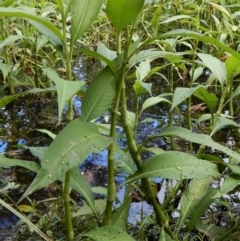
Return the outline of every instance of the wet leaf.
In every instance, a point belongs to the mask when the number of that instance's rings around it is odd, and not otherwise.
[[[134,241],[134,239],[129,235],[121,229],[117,227],[113,226],[104,226],[91,231],[87,232],[79,236],[85,236],[97,241],[113,241],[111,240],[118,241]]]
[[[131,0],[119,0],[117,1],[113,0],[109,0],[107,1],[106,12],[108,17],[111,22],[115,28],[116,32],[120,33],[123,29],[125,27],[129,24],[135,19],[136,19],[142,8],[144,3],[144,0],[137,0],[139,1]]]
[[[71,35],[70,40],[71,46],[72,48],[74,44],[84,33],[92,24],[95,20],[102,6],[103,0],[80,0],[82,1],[76,0],[72,0],[71,3],[71,26],[70,33]]]
[[[100,134],[94,124],[89,123],[85,123],[78,119],[76,119],[68,124],[56,137],[48,148],[43,157],[41,163],[42,167],[33,181],[21,198],[20,201],[35,191],[40,189],[50,184],[60,178],[64,176],[67,171],[80,164],[84,161],[89,154],[93,153],[97,153],[104,149],[111,143],[111,139],[105,137]]]
[[[110,106],[111,105],[116,92],[116,81],[115,77],[107,65],[101,72],[101,73],[96,76],[91,82],[85,94],[84,99],[82,105],[82,112],[81,119],[85,122],[90,121],[97,117],[104,114]]]
[[[159,177],[177,180],[189,179],[198,178],[205,178],[209,176],[215,177],[219,177],[220,175],[218,172],[216,165],[204,160],[198,159],[192,155],[175,151],[171,151],[167,152],[161,153],[150,158],[145,161],[142,166],[142,171],[137,171],[132,177],[127,180],[127,183],[146,177]]]
[[[56,84],[58,96],[58,123],[60,123],[61,119],[61,117],[64,107],[69,99],[71,99],[73,96],[75,94],[84,86],[85,82],[83,81],[68,81],[61,78],[58,75],[53,69],[49,68],[44,68],[43,71],[48,77],[50,79]]]

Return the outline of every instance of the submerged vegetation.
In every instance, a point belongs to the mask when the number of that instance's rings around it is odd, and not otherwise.
[[[22,240],[31,240],[33,230],[44,240],[130,240],[216,240],[239,240],[240,220],[237,192],[240,178],[240,155],[238,150],[239,134],[238,112],[240,88],[238,84],[240,71],[239,18],[240,4],[233,0],[218,1],[196,0],[116,0],[85,0],[27,1],[7,0],[1,2],[0,13],[1,43],[1,92],[0,107],[5,111],[15,108],[15,101],[23,102],[38,99],[40,109],[49,110],[44,121],[48,121],[52,111],[47,108],[56,102],[58,107],[57,119],[52,120],[55,125],[52,129],[45,127],[37,130],[50,136],[53,142],[41,146],[39,141],[29,145],[17,143],[15,147],[30,151],[35,158],[19,158],[8,153],[0,156],[1,173],[16,166],[16,176],[23,168],[28,176],[35,176],[27,188],[18,183],[13,187],[24,190],[16,201],[8,191],[13,183],[7,178],[2,181],[0,203],[2,207],[20,218],[15,234]],[[90,156],[107,150],[107,187],[92,187],[78,168]],[[134,227],[128,223],[129,207],[136,199],[151,206],[153,213],[147,217],[141,212],[141,219]],[[95,72],[86,78],[84,74],[75,71],[80,59]],[[154,108],[167,110],[165,119],[159,119],[159,113],[149,116],[144,113]],[[149,128],[152,123],[155,129],[150,135],[140,138],[142,127]],[[72,100],[77,97],[82,99],[81,110],[77,111]],[[116,192],[124,187],[123,201],[118,202]],[[123,175],[124,181],[120,184],[115,182],[115,175]],[[36,194],[40,189],[49,194],[41,198]],[[165,140],[168,144],[165,150],[159,143]],[[95,200],[96,193],[104,198]],[[160,183],[156,183],[154,178],[161,178]],[[23,129],[16,127],[23,134]]]

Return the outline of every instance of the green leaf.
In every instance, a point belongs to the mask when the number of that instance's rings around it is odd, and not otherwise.
[[[33,155],[39,158],[40,161],[42,161],[42,159],[48,147],[33,147],[23,146],[27,149],[29,149],[32,154]]]
[[[74,44],[84,33],[92,24],[95,20],[102,6],[103,0],[80,0],[82,1],[77,0],[73,0],[71,4],[71,25],[70,34],[71,34],[70,43],[72,48]]]
[[[171,61],[171,60],[175,61],[179,61],[184,53],[174,53],[162,51],[148,50],[143,50],[138,53],[134,54],[129,60],[128,66],[131,67],[135,65],[137,63],[143,61],[147,59],[153,60],[159,58],[165,58]]]
[[[161,229],[161,234],[159,240],[160,241],[173,241],[173,239],[171,239],[171,238],[164,230],[164,228]]]
[[[198,57],[202,60],[206,67],[210,69],[211,71],[220,82],[222,86],[226,82],[227,78],[226,67],[225,68],[225,63],[216,58],[209,54],[197,53]]]
[[[36,52],[37,54],[39,50],[44,46],[45,46],[48,41],[48,39],[42,35],[41,35],[39,36],[38,37],[36,43]]]
[[[216,240],[221,239],[222,236],[226,233],[226,229],[224,228],[219,227],[212,224],[212,225],[207,224],[207,225],[202,223],[202,221],[198,221],[200,222],[197,222],[196,227],[198,231],[203,233],[211,239],[209,240]],[[231,238],[233,234],[232,234],[227,237],[230,238]],[[227,240],[231,240],[233,239],[229,239]]]
[[[201,217],[206,210],[215,200],[216,199],[215,196],[218,192],[218,190],[213,188],[209,188],[206,193],[195,207],[188,224],[188,231],[192,230],[194,227],[199,218]]]
[[[219,191],[220,192],[216,194],[215,197],[218,198],[229,192],[235,188],[235,187],[239,185],[240,181],[240,175],[233,173],[229,175],[228,175],[224,182],[221,186]]]
[[[2,6],[7,7],[8,7],[15,1],[17,0],[6,0],[3,4],[2,2]]]
[[[116,66],[114,62],[114,61],[109,60],[106,56],[101,54],[94,51],[89,50],[85,49],[81,49],[79,50],[88,56],[91,56],[96,58],[107,64],[115,75],[117,71]]]
[[[216,165],[204,160],[198,159],[192,155],[175,151],[170,151],[168,152],[161,153],[150,158],[145,161],[142,166],[142,171],[138,171],[130,178],[124,183],[136,181],[135,180],[147,177],[159,177],[178,180],[197,178],[204,178],[208,176],[219,177],[220,174],[218,173]]]
[[[181,127],[171,127],[167,128],[159,134],[157,135],[160,136],[178,136],[183,138],[189,141],[200,144],[204,144],[205,145],[216,149],[233,157],[240,161],[240,155],[236,152],[235,152],[228,148],[213,141],[210,136],[209,136],[205,134],[201,134],[193,133],[189,130]]]
[[[192,19],[192,17],[188,15],[178,15],[171,17],[164,21],[159,24],[164,24],[168,23],[182,19],[187,19],[188,18]]]
[[[165,98],[159,97],[161,96],[157,96],[155,97],[151,97],[146,100],[145,101],[142,106],[142,108],[140,112],[140,114],[147,108],[161,102],[166,102],[170,104],[171,104],[171,102]]]
[[[8,64],[0,63],[0,69],[2,73],[3,77],[4,81],[5,80],[7,75],[9,74],[11,70],[11,66]]]
[[[0,43],[0,49],[6,46],[10,46],[14,44],[17,40],[21,40],[26,37],[22,35],[10,35]]]
[[[84,98],[82,105],[82,112],[81,119],[85,122],[90,121],[99,116],[105,113],[110,106],[112,102],[116,92],[116,81],[115,77],[107,65],[93,80],[92,80],[90,85],[89,86],[85,95]]]
[[[209,185],[213,180],[213,177],[209,176],[208,177],[200,179],[195,179],[191,181],[188,185],[181,198],[180,204],[181,206],[180,211],[180,215],[181,213],[179,224],[179,228],[181,228],[184,221],[188,218],[202,198],[207,192]]]
[[[212,136],[219,130],[227,126],[232,126],[239,127],[239,125],[235,122],[225,117],[221,116],[219,117],[218,118],[218,119],[210,136]]]
[[[97,46],[97,53],[98,53],[106,58],[111,61],[115,59],[117,56],[117,55],[116,51],[113,51],[109,49],[104,45],[106,44],[100,43]],[[105,68],[106,65],[102,60],[102,64]]]
[[[127,231],[126,228],[127,221],[129,213],[129,211],[132,199],[131,196],[128,196],[120,206],[116,210],[113,214],[112,217],[112,225],[113,225],[122,229],[123,230]]]
[[[97,211],[94,205],[94,199],[92,190],[90,185],[85,179],[81,173],[81,172],[78,166],[74,167],[70,170],[71,175],[70,182],[71,189],[72,188],[80,194],[81,194],[95,214],[98,215],[97,212]],[[64,184],[64,181],[63,182]]]
[[[55,139],[56,135],[53,133],[45,129],[34,129],[42,133],[45,133],[46,134],[53,139]]]
[[[113,241],[111,240],[118,241],[134,241],[134,239],[129,235],[121,229],[117,227],[113,226],[106,226],[102,227],[92,230],[81,235],[79,236],[85,236],[97,241]]]
[[[148,43],[152,43],[153,41],[165,38],[178,36],[191,38],[196,39],[203,42],[215,45],[217,47],[230,53],[237,58],[240,59],[240,53],[239,53],[230,47],[227,46],[213,37],[206,36],[202,34],[196,33],[198,32],[191,31],[184,29],[175,29],[177,30],[170,31],[161,35],[148,40],[143,44],[144,46],[150,44]]]
[[[212,93],[209,93],[206,88],[205,88],[202,86],[198,88],[197,89],[194,93],[194,97],[195,96],[205,102],[208,107],[211,114],[213,115],[216,107],[218,103],[218,99],[216,95]]]
[[[198,86],[191,88],[186,88],[178,87],[176,88],[174,93],[172,106],[170,111],[172,110],[178,105],[184,101],[192,95],[197,89],[201,87],[201,85],[198,85]]]
[[[35,191],[48,185],[64,175],[67,171],[83,162],[89,154],[93,153],[97,153],[104,149],[111,143],[111,139],[105,137],[100,134],[94,124],[89,123],[85,123],[78,119],[76,119],[68,124],[58,135],[53,141],[45,153],[42,159],[41,163],[42,167],[33,181],[21,198],[20,201]]]
[[[58,75],[53,69],[49,68],[44,68],[43,71],[48,77],[50,79],[56,84],[58,96],[58,121],[60,124],[61,118],[61,116],[65,105],[70,98],[72,98],[75,93],[76,93],[84,86],[85,82],[83,81],[67,81],[59,77],[58,76]]]
[[[229,56],[226,60],[225,62],[227,74],[227,78],[228,82],[231,82],[236,74],[238,73],[240,65],[240,60],[233,56]]]
[[[240,95],[240,86],[238,86],[229,98],[227,102],[226,101],[225,105],[230,101],[239,95]]]
[[[38,16],[35,14],[28,12],[25,10],[23,10],[15,8],[5,8],[1,7],[0,10],[0,16],[11,17],[25,18],[26,19],[35,21],[35,22],[40,24],[43,26],[44,26],[50,30],[60,41],[62,44],[63,38],[63,36],[60,30],[53,24],[45,18]]]
[[[28,169],[34,172],[38,172],[40,168],[35,162],[31,161],[26,161],[15,159],[6,158],[6,157],[1,154],[0,157],[0,166],[6,168],[12,167],[15,166],[20,166]]]
[[[123,29],[125,27],[129,24],[131,23],[131,21],[135,20],[142,9],[144,2],[144,0],[117,0],[119,1],[113,0],[109,0],[107,1],[106,12],[108,17],[111,22],[114,26],[117,33],[120,33]]]
[[[193,81],[194,83],[196,79],[197,79],[202,75],[203,71],[203,67],[199,67],[193,70],[195,71],[192,73],[192,68],[189,72],[189,73],[191,77],[192,79],[193,77]]]

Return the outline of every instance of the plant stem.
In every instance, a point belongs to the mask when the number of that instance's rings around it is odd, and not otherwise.
[[[104,224],[106,225],[110,225],[112,221],[112,212],[113,202],[115,199],[116,189],[114,175],[114,158],[115,144],[114,142],[109,145],[108,150],[108,180],[107,197],[107,201],[105,211]],[[116,134],[116,126],[118,113],[118,109],[120,100],[120,96],[122,83],[123,82],[127,64],[123,63],[121,70],[119,74],[119,78],[117,81],[117,91],[114,100],[113,106],[111,112],[111,118],[110,137],[114,140],[115,140]],[[117,34],[117,49],[119,55],[121,51],[121,38],[120,34]],[[123,55],[126,56],[127,52]]]
[[[74,239],[74,233],[72,225],[71,213],[70,206],[70,176],[71,178],[70,170],[66,172],[65,177],[64,187],[63,194],[63,198],[65,210],[65,216],[67,232],[67,240],[69,241],[73,241]]]
[[[125,92],[126,86],[125,88],[125,83],[123,83],[121,93],[121,117],[124,129],[126,134],[128,146],[132,157],[135,164],[136,164],[138,171],[142,172],[142,167],[141,158],[138,152],[136,144],[129,121],[127,117],[127,112],[126,99]],[[147,196],[151,203],[155,212],[158,224],[170,235],[172,239],[177,240],[179,239],[174,235],[174,234],[169,225],[168,220],[164,213],[161,209],[158,203],[157,203],[155,194],[154,194],[150,183],[148,179],[146,178],[142,178],[141,180],[142,186],[146,196]]]

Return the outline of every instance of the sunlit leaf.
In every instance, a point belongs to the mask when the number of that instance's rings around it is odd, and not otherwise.
[[[210,69],[211,71],[220,82],[222,86],[226,82],[227,78],[226,67],[225,68],[225,63],[216,58],[209,54],[197,53],[198,57],[202,60],[206,67]]]
[[[70,41],[72,47],[74,44],[84,33],[92,24],[95,20],[101,8],[103,1],[104,0],[80,0],[82,1],[76,0],[72,0],[71,7],[71,27],[70,31],[71,35]]]
[[[172,106],[171,109],[172,110],[178,105],[184,101],[192,95],[197,89],[201,87],[201,85],[199,85],[197,86],[192,88],[188,88],[178,87],[176,88],[174,93]]]
[[[146,100],[145,101],[142,106],[142,108],[140,112],[140,114],[147,108],[161,102],[165,102],[171,104],[171,102],[165,98],[159,97],[161,96],[157,96],[155,97],[151,97]]]
[[[21,198],[20,200],[22,200],[33,192],[50,184],[64,175],[69,170],[76,166],[80,165],[86,158],[89,154],[93,153],[97,153],[104,149],[111,143],[111,139],[105,137],[100,134],[94,124],[82,122],[80,119],[76,119],[68,124],[57,136],[53,141],[44,154],[41,164],[42,167],[33,181]]]
[[[139,1],[133,0],[117,0],[119,1],[112,0],[108,0],[107,3],[106,9],[107,15],[109,19],[114,26],[117,32],[120,33],[123,29],[125,27],[133,21],[137,17],[141,10],[143,6],[144,2],[144,0],[137,0]]]

